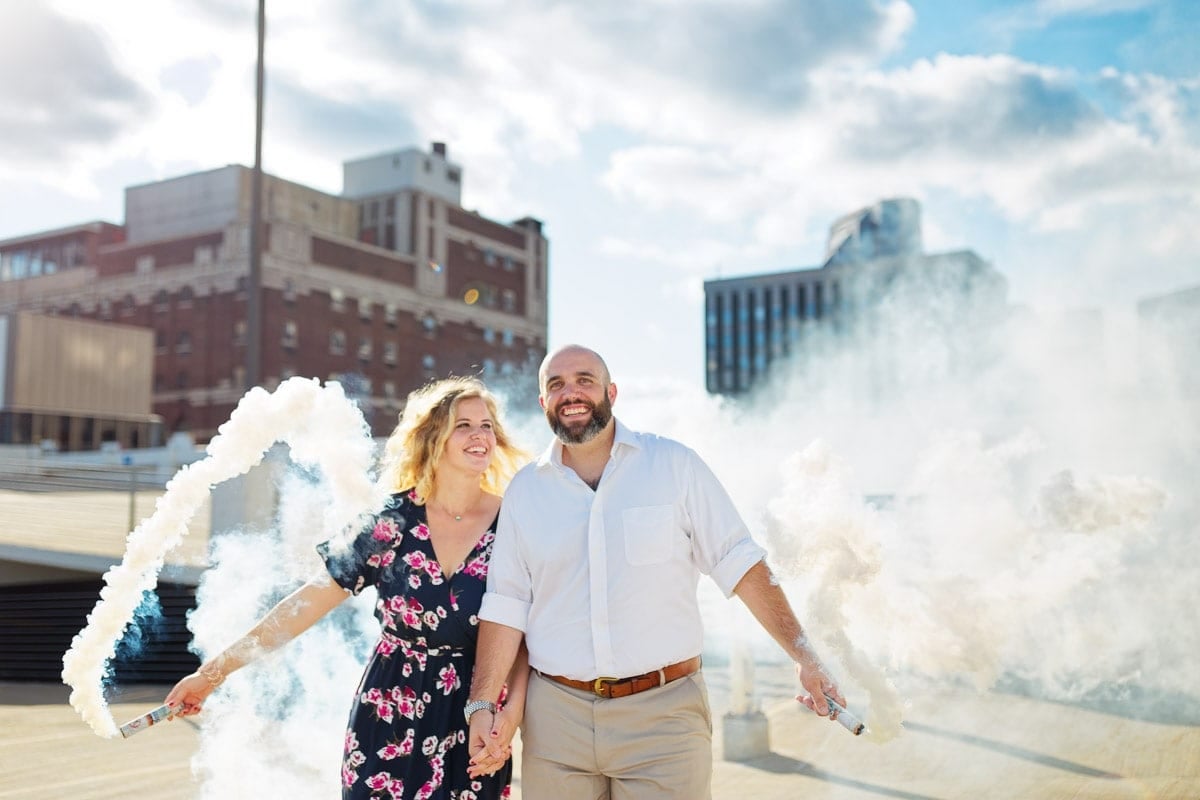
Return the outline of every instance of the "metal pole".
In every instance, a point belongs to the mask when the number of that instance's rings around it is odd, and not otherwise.
[[[245,386],[247,390],[262,383],[262,291],[261,282],[262,154],[264,83],[265,0],[258,0],[257,35],[255,158],[252,176],[252,189],[249,244],[249,270],[247,292],[247,344]]]
[[[136,522],[136,494],[137,488],[136,473],[137,467],[131,463],[128,467],[129,475],[129,506],[128,531],[133,532]]]

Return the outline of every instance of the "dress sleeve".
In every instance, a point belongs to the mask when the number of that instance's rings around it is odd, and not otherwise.
[[[411,502],[406,498],[395,496],[384,510],[349,528],[341,535],[316,545],[317,552],[322,558],[330,575],[337,584],[356,595],[368,586],[376,585],[383,570],[391,567],[396,557],[396,551],[407,527],[405,523],[410,516]]]

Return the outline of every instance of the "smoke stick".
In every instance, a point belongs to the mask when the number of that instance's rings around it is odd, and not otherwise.
[[[145,715],[134,719],[120,726],[119,730],[123,738],[127,738],[158,723],[169,718],[177,708],[164,704],[153,709]]]
[[[866,725],[853,714],[829,695],[825,694],[825,699],[835,715],[835,721],[841,725],[854,735],[857,736],[863,733],[866,729]]]

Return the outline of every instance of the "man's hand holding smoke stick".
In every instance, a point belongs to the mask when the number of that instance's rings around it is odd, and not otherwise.
[[[809,645],[806,635],[802,634],[796,641],[797,647],[806,653],[807,657],[798,661],[796,667],[801,685],[809,694],[797,695],[796,699],[819,715],[826,716],[832,721],[836,721],[854,735],[860,735],[866,728],[865,724],[846,708],[846,701]]]

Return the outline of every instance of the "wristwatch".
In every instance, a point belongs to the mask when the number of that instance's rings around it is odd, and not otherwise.
[[[486,710],[494,714],[497,712],[497,705],[492,702],[484,700],[474,700],[466,703],[464,707],[464,714],[467,724],[469,725],[473,714],[478,711],[482,710]]]

